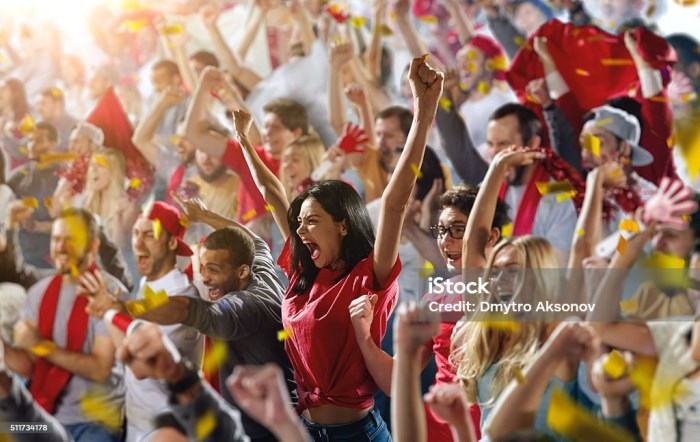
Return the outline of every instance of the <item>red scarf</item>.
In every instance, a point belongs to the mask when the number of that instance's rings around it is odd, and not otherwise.
[[[175,170],[168,185],[167,190],[167,194],[165,200],[168,204],[173,204],[172,193],[176,192],[183,180],[186,169],[186,165],[180,164]]]
[[[49,362],[44,358],[38,358],[33,372],[30,391],[35,400],[49,413],[53,414],[56,401],[72,376],[70,372]],[[61,290],[62,280],[62,275],[56,275],[49,284],[43,296],[39,310],[38,319],[39,332],[44,339],[52,341],[55,317]],[[76,296],[68,323],[68,331],[65,349],[69,351],[80,352],[86,336],[89,316],[85,311],[88,301],[85,296]]]

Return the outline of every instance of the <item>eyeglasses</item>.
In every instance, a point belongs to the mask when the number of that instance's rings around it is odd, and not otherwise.
[[[447,233],[454,239],[463,239],[466,228],[466,225],[452,225],[448,226],[434,225],[430,227],[432,235],[435,239],[442,237]]]

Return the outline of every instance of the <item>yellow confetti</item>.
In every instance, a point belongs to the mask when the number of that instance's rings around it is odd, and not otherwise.
[[[63,97],[63,92],[58,88],[52,88],[51,91],[52,96],[56,98],[60,98]]]
[[[22,199],[22,203],[24,207],[31,208],[35,208],[35,209],[39,207],[39,204],[37,198],[31,197],[23,197]]]
[[[497,71],[502,71],[507,69],[508,65],[508,59],[503,56],[496,56],[486,61],[486,68],[490,70]]]
[[[620,235],[616,249],[618,254],[621,256],[625,254],[627,245],[627,240],[623,237],[625,236]]]
[[[605,37],[602,35],[596,35],[588,37],[588,41],[589,43],[600,42],[605,40]]]
[[[598,120],[595,125],[596,127],[600,127],[608,125],[613,123],[613,119],[611,118],[606,118],[604,119]]]
[[[461,90],[466,92],[467,90],[467,86],[465,82],[460,80],[459,87]]]
[[[674,135],[672,135],[667,138],[667,145],[669,149],[673,149],[674,148],[676,143]]]
[[[275,210],[273,205],[269,204],[268,203],[265,207],[266,211],[269,212],[273,212]]]
[[[396,12],[392,11],[391,11],[389,15],[389,19],[393,21],[397,20],[397,16]]]
[[[468,59],[472,60],[477,58],[478,57],[478,53],[474,50],[469,50],[466,55],[467,59]]]
[[[437,17],[429,15],[424,15],[426,16],[422,16],[418,17],[418,20],[427,23],[434,24],[438,23],[438,21]]]
[[[575,69],[575,73],[580,76],[586,76],[586,77],[590,76],[590,73],[588,71],[581,69]]]
[[[443,96],[442,96],[439,101],[440,106],[444,111],[449,112],[451,108],[452,104],[451,100]]]
[[[420,277],[424,279],[426,279],[435,273],[435,269],[433,264],[429,261],[426,261],[424,266],[421,270],[420,273]]]
[[[517,35],[514,39],[514,42],[519,46],[526,49],[531,51],[532,47],[529,42],[528,42],[521,37]]]
[[[697,4],[697,0],[674,0],[674,2],[683,7],[687,7],[696,5]]]
[[[473,61],[468,61],[467,64],[467,70],[472,73],[478,72],[477,71],[478,69],[478,65]]]
[[[39,357],[45,357],[52,353],[57,349],[57,344],[49,340],[44,340],[38,344],[29,348],[30,351]]]
[[[46,163],[67,162],[74,161],[79,156],[75,153],[71,152],[54,152],[52,153],[48,153],[40,155],[39,160],[42,163]]]
[[[19,124],[18,128],[21,134],[25,136],[34,131],[35,125],[35,120],[30,114],[26,114],[22,119]]]
[[[605,66],[621,66],[632,65],[635,63],[630,59],[613,59],[603,58],[605,59],[601,59],[601,63]]]
[[[576,196],[576,191],[572,190],[572,191],[560,193],[556,195],[557,202],[562,202],[572,198]]]
[[[580,228],[578,229],[577,229],[575,233],[576,233],[577,236],[584,236],[585,234],[585,230]]]
[[[154,221],[153,219],[153,227],[154,237],[156,241],[158,241],[160,237],[162,229],[162,225],[159,219],[155,219]]]
[[[51,209],[52,207],[53,201],[52,197],[48,196],[50,197],[45,197],[43,200],[44,205],[47,209]]]
[[[600,157],[601,143],[599,138],[591,134],[582,134],[581,139],[581,146],[583,149],[591,151],[591,153],[597,157]]]
[[[575,192],[573,185],[567,180],[563,180],[565,181],[536,182],[536,186],[541,195],[553,194],[562,193]]]
[[[176,145],[179,143],[182,137],[175,135],[174,135],[170,137],[169,140],[171,144]]]
[[[491,87],[488,83],[484,81],[480,81],[478,84],[478,91],[483,94],[486,95],[490,93]]]
[[[254,209],[252,209],[246,213],[242,216],[242,220],[245,222],[249,221],[251,219],[257,215],[257,211]]]
[[[622,169],[620,168],[616,168],[612,170],[609,173],[610,178],[614,179],[620,176],[624,173]]]
[[[697,93],[693,92],[689,92],[691,93],[688,93],[681,95],[680,100],[681,102],[686,103],[690,101],[694,101],[697,100],[698,96]]]
[[[385,24],[381,24],[378,28],[378,32],[383,36],[389,36],[393,35],[393,31],[392,30],[389,26]]]
[[[70,216],[65,218],[64,218],[71,236],[71,244],[74,249],[70,252],[74,253],[85,250],[88,244],[88,233],[85,225],[81,217],[77,216]]]
[[[178,23],[173,24],[164,26],[161,28],[161,32],[165,35],[169,35],[180,34],[184,32],[183,26]]]
[[[82,395],[80,402],[80,407],[84,415],[91,420],[99,423],[113,430],[118,430],[121,426],[121,418],[122,414],[120,408],[108,399],[111,397],[105,390],[99,389]]]
[[[620,301],[619,304],[621,311],[625,313],[629,313],[636,312],[638,308],[638,303],[636,299],[632,298],[633,299],[624,300]]]
[[[123,22],[123,28],[133,33],[139,32],[139,31],[149,24],[147,20],[127,20]]]
[[[281,342],[286,340],[290,338],[293,334],[293,330],[285,328],[286,329],[279,330],[277,333],[277,340]]]
[[[558,387],[553,390],[547,415],[547,424],[553,431],[569,440],[587,441],[600,440],[611,442],[631,442],[635,440],[631,434],[616,427],[604,423],[579,405],[562,389]]]
[[[144,291],[144,297],[148,304],[150,309],[156,308],[168,302],[169,300],[168,296],[166,291],[162,289],[156,292],[150,287],[151,286],[146,285]]]
[[[209,409],[207,412],[196,420],[196,426],[195,431],[197,440],[200,441],[206,439],[213,431],[216,428],[217,422],[215,414]]]
[[[121,0],[120,4],[120,8],[124,10],[131,11],[135,11],[142,10],[143,8],[140,2],[140,0]]]
[[[495,330],[501,330],[511,332],[516,332],[519,330],[520,324],[517,322],[510,319],[505,315],[501,314],[490,314],[481,319],[480,321],[483,327]]]
[[[76,264],[74,263],[73,262],[70,266],[70,273],[73,278],[77,278],[80,276],[80,272]]]
[[[180,216],[179,220],[179,224],[185,228],[188,228],[190,224],[188,218],[183,215],[184,216]]]
[[[639,231],[639,225],[635,220],[631,219],[624,219],[620,222],[619,229],[621,230],[633,233],[638,233]]]
[[[100,155],[95,155],[93,159],[95,162],[105,168],[109,168],[106,158]]]
[[[419,167],[414,163],[412,163],[411,166],[411,168],[413,172],[417,179],[419,179],[422,177],[422,173]]]
[[[360,28],[364,27],[367,23],[367,19],[364,17],[359,16],[355,16],[350,19],[350,24],[355,28]]]
[[[140,179],[135,177],[136,178],[132,178],[129,182],[129,188],[134,189],[136,189],[140,187],[142,182],[141,181]]]
[[[686,259],[667,254],[658,252],[654,252],[645,262],[645,266],[650,268],[671,269],[686,269]]]
[[[518,384],[523,385],[526,383],[526,378],[522,370],[518,368],[518,369],[515,370],[514,374],[515,378],[518,383]]]
[[[215,372],[222,363],[227,359],[228,349],[226,341],[217,340],[213,340],[211,345],[205,355],[203,363],[203,370],[208,373]]]
[[[651,101],[663,103],[672,103],[673,99],[672,101],[670,98],[662,96],[654,96],[647,98]]]
[[[513,225],[512,223],[508,223],[502,227],[501,236],[502,237],[506,238],[511,236],[512,234],[513,229]]]
[[[614,349],[608,356],[603,366],[604,371],[611,379],[615,380],[620,378],[624,374],[627,369],[627,363],[625,359],[621,353]]]
[[[27,156],[29,154],[28,149],[24,146],[20,146],[18,149],[21,154]]]

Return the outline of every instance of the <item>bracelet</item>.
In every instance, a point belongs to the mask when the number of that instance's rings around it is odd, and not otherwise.
[[[187,391],[195,385],[201,381],[200,377],[198,372],[190,361],[186,360],[182,362],[186,369],[184,376],[176,382],[172,383],[168,382],[167,385],[168,390],[174,395],[182,393]]]

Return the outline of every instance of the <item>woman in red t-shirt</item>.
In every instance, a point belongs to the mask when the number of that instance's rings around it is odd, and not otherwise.
[[[379,295],[372,327],[372,337],[378,345],[385,331],[387,320],[397,301],[398,287],[396,280],[401,268],[398,251],[405,209],[415,183],[425,150],[428,133],[436,112],[444,77],[428,66],[423,58],[412,59],[410,75],[416,112],[404,149],[382,198],[381,212],[376,242],[369,215],[361,198],[351,186],[341,181],[326,181],[309,188],[288,204],[282,183],[264,167],[247,138],[251,117],[244,112],[236,112],[236,128],[276,222],[287,242],[278,262],[288,275],[290,282],[282,307],[283,321],[287,334],[286,349],[295,371],[299,400],[298,410],[314,440],[362,440],[383,441],[392,439],[385,424],[373,405],[373,396],[377,388],[368,370],[356,341],[348,311],[350,303],[356,298],[369,293]]]

